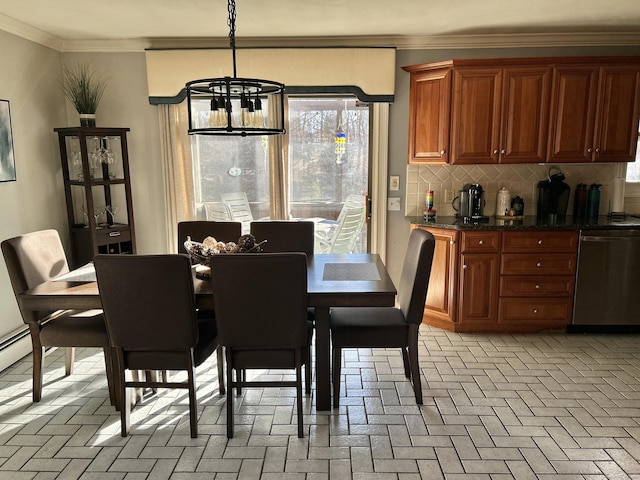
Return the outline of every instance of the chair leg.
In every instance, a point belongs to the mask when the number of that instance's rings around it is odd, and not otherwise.
[[[190,419],[190,430],[191,438],[197,438],[198,434],[197,427],[197,401],[196,396],[195,373],[195,368],[193,358],[193,354],[191,350],[189,354],[190,358],[190,364],[187,370],[188,378],[189,401]]]
[[[33,369],[32,367],[33,385],[33,391],[32,396],[34,402],[39,402],[41,398],[44,378],[43,380],[44,372],[43,373],[44,354],[44,347],[34,345],[32,353]]]
[[[234,432],[234,418],[233,399],[234,395],[233,388],[234,384],[233,380],[233,376],[234,370],[232,366],[230,349],[226,348],[227,364],[227,438],[233,438]]]
[[[104,347],[103,351],[104,351],[105,366],[108,385],[109,396],[111,405],[112,405],[118,408],[118,403],[115,383],[115,373],[113,363],[112,353],[111,347]]]
[[[75,360],[75,347],[65,347],[65,376],[70,376],[73,372]]]
[[[420,405],[423,404],[420,369],[419,370],[418,351],[418,325],[411,324],[409,326],[408,349],[408,353],[411,370],[411,378],[416,399],[416,403]]]
[[[121,437],[127,437],[130,431],[130,418],[131,402],[129,396],[129,389],[127,389],[126,382],[123,354],[121,350],[117,351],[116,359],[119,393],[121,420]]]
[[[408,353],[407,354],[407,349],[403,347],[401,350],[402,351],[403,361],[404,367],[405,377],[409,379],[411,378],[411,370]]]
[[[339,407],[340,389],[341,360],[341,348],[334,346],[333,349],[332,375],[333,391],[333,407],[335,408]]]
[[[220,395],[225,395],[225,391],[224,368],[224,349],[221,345],[217,347],[217,364],[219,384],[219,391]]]
[[[302,373],[301,369],[302,359],[302,351],[299,347],[295,352],[296,374],[296,395],[297,412],[298,438],[304,438],[303,419],[302,394]],[[308,364],[307,369],[308,371]]]
[[[307,395],[311,394],[312,373],[311,356],[311,346],[307,346],[307,352],[305,363],[305,392]]]

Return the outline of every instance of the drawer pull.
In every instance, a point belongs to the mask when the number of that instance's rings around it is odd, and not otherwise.
[[[445,150],[441,150],[440,153],[440,155],[443,155],[447,152]]]
[[[541,265],[542,267],[541,262],[537,262],[536,265],[536,267],[541,267]]]
[[[533,313],[536,314],[538,313],[538,309],[533,309]]]
[[[535,289],[539,289],[540,287],[539,283],[538,285],[537,283],[535,286]]]
[[[537,241],[538,245],[542,245],[543,241],[542,240],[538,240],[538,243]]]
[[[478,244],[481,245],[483,245],[483,240],[479,240]]]
[[[121,233],[119,231],[109,232],[109,237],[116,237],[121,235]]]

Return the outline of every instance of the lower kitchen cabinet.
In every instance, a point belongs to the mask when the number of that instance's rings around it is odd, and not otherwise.
[[[422,228],[432,233],[437,240],[423,320],[427,324],[457,332],[500,332],[523,333],[565,329],[572,317],[578,237],[578,231],[546,231],[540,230],[514,231],[478,230],[460,231],[412,225],[412,228]]]

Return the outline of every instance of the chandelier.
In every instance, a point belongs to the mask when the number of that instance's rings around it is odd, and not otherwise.
[[[233,77],[212,78],[189,81],[186,85],[188,113],[188,134],[240,136],[284,134],[284,84],[268,80],[237,77],[235,34],[236,8],[235,0],[228,0],[228,14],[229,36],[233,62]],[[210,105],[210,110],[203,111],[195,106],[205,99]],[[263,109],[263,101],[268,105],[268,115]]]

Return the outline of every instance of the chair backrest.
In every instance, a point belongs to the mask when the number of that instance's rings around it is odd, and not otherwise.
[[[408,323],[417,324],[422,322],[435,246],[435,240],[432,234],[424,230],[415,228],[411,231],[408,245],[403,264],[400,281],[398,288],[398,303]]]
[[[231,221],[231,216],[228,209],[223,203],[213,202],[204,202],[202,206],[204,210],[205,220],[210,221]]]
[[[152,351],[172,353],[186,350],[196,345],[198,338],[195,299],[191,263],[187,255],[179,254],[151,255],[107,255],[101,254],[94,257],[94,262],[100,295],[104,312],[106,325],[111,345],[129,351]]]
[[[2,241],[1,246],[11,283],[16,297],[27,290],[69,271],[65,253],[57,230],[48,229],[29,233]],[[33,312],[20,309],[24,322],[29,323],[43,317],[47,312]]]
[[[307,272],[306,255],[298,252],[292,253],[274,253],[215,255],[211,261],[211,271],[215,313],[220,344],[233,349],[261,349],[270,350],[287,349],[304,346],[307,342]]]
[[[231,193],[220,194],[222,202],[226,207],[230,214],[231,220],[243,223],[242,224],[242,233],[245,234],[250,232],[250,223],[254,220],[248,201],[246,194],[243,192],[235,192]]]
[[[343,208],[339,217],[339,221],[332,233],[329,241],[330,245],[328,253],[352,253],[354,247],[365,221],[365,206],[363,202],[361,206]]]
[[[241,234],[241,223],[228,221],[227,222],[211,221],[184,221],[178,223],[178,253],[186,253],[183,243],[187,240],[187,236],[191,237],[191,241],[202,242],[207,236],[211,236],[215,238],[219,241],[228,242],[237,242]]]
[[[314,223],[310,221],[283,221],[266,221],[252,222],[250,227],[251,233],[258,241],[267,240],[262,246],[264,253],[291,252],[302,252],[308,255],[314,254]]]
[[[343,204],[343,206],[337,218],[336,222],[339,223],[342,217],[343,217],[347,210],[354,208],[359,208],[365,205],[365,196],[358,194],[349,194]]]

